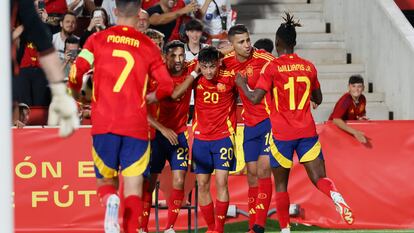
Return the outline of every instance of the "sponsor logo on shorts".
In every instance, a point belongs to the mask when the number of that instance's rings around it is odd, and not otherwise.
[[[221,165],[224,167],[230,167],[229,162],[227,161]]]
[[[188,167],[187,162],[185,161],[181,163],[180,166],[181,167]]]
[[[226,218],[227,217],[223,215],[219,215],[216,217],[222,220]]]

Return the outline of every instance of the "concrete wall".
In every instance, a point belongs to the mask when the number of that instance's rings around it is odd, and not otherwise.
[[[353,63],[362,63],[366,65],[366,79],[374,84],[374,91],[384,92],[386,104],[394,114],[395,119],[414,119],[414,30],[402,13],[393,0],[324,0],[324,12],[326,21],[331,23],[333,33],[338,33],[344,35],[347,52],[352,53],[352,59]]]

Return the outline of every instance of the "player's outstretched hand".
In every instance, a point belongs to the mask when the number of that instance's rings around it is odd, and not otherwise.
[[[48,125],[60,125],[59,136],[63,137],[67,137],[73,133],[75,129],[79,128],[79,120],[77,112],[77,106],[75,101],[72,97],[67,94],[67,89],[65,83],[59,83],[55,84],[50,84],[52,95],[52,101],[49,107]]]
[[[239,71],[237,74],[236,81],[237,86],[242,87],[247,85],[247,80],[246,76],[242,75]]]
[[[359,131],[357,131],[354,133],[354,137],[360,142],[365,144],[366,142],[367,144],[367,140],[363,132]]]
[[[171,145],[178,145],[179,141],[178,143],[178,137],[176,133],[171,129],[163,127],[160,131],[161,132],[163,136],[167,138]]]

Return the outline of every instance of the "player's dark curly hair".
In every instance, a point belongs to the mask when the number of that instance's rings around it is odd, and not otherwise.
[[[164,46],[164,53],[166,54],[171,50],[175,48],[179,48],[178,47],[183,49],[184,50],[185,50],[185,46],[184,43],[178,40],[174,40],[169,42]]]
[[[220,52],[215,47],[211,46],[204,47],[206,48],[201,49],[198,55],[198,61],[201,62],[206,63],[210,63],[217,62],[220,58]]]
[[[286,16],[281,18],[283,18],[285,22],[281,24],[276,33],[276,36],[280,39],[288,46],[292,47],[296,45],[296,32],[295,27],[301,27],[301,25],[297,19],[297,21],[293,20],[294,16],[286,12],[285,11]]]

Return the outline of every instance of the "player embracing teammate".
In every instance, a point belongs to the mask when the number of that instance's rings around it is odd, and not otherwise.
[[[262,69],[260,78],[254,90],[248,89],[246,77],[239,73],[236,82],[250,101],[255,104],[259,104],[267,93],[271,93],[274,104],[271,107],[270,116],[274,143],[276,147],[271,147],[272,153],[271,164],[275,180],[276,190],[276,203],[277,213],[282,233],[290,233],[289,220],[289,208],[290,202],[287,190],[289,173],[293,163],[293,155],[295,151],[299,158],[299,162],[303,164],[312,183],[323,193],[331,198],[344,221],[350,225],[355,221],[352,211],[336,188],[332,180],[326,177],[325,166],[320,143],[316,131],[316,127],[310,110],[311,106],[315,109],[322,101],[322,95],[317,77],[317,71],[313,64],[301,58],[293,52],[296,44],[296,32],[295,27],[301,25],[294,21],[292,16],[287,14],[285,20],[278,29],[276,35],[276,48],[279,58],[266,64]],[[250,232],[257,233],[264,232],[263,228],[255,227]]]

